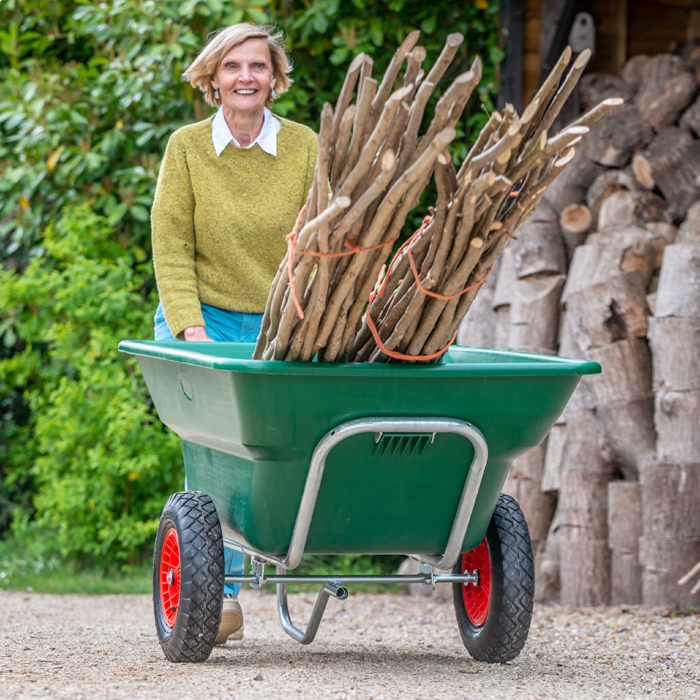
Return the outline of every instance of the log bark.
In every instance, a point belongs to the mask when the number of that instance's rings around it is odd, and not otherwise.
[[[700,98],[698,98],[685,110],[679,121],[679,127],[691,133],[696,137],[700,137]]]
[[[490,348],[495,348],[497,325],[498,320],[496,311],[493,306],[500,267],[502,261],[498,258],[494,271],[488,279],[482,286],[479,293],[467,314],[460,325],[457,338],[457,345],[464,346]]]
[[[535,584],[535,600],[539,602],[554,601],[558,602],[560,598],[560,553],[562,537],[560,527],[560,518],[558,507],[551,522],[546,541],[540,546],[539,555],[536,561]]]
[[[567,417],[567,436],[565,453],[564,457],[565,461],[564,474],[568,476],[572,474],[611,474],[611,466],[602,459],[599,446],[599,426],[595,410],[588,409],[569,413]]]
[[[562,541],[561,546],[561,604],[569,606],[597,606],[609,604],[611,584],[610,579],[611,553],[605,539],[591,541]]]
[[[546,449],[546,439],[539,445],[529,450],[515,459],[512,463],[509,473],[509,479],[540,481],[543,478],[544,460]]]
[[[700,245],[700,199],[689,208],[686,220],[682,223],[674,240],[668,242],[672,244],[675,243],[683,245]]]
[[[642,225],[652,221],[662,221],[670,224],[672,217],[664,200],[652,192],[637,188],[633,191],[620,190],[604,197],[601,201],[595,217],[596,226],[599,231],[603,231],[627,226]]]
[[[690,103],[698,86],[695,77],[684,69],[683,61],[679,57],[668,54],[660,54],[651,58],[646,64],[635,100],[637,106],[644,117],[656,132],[675,123],[683,111]]]
[[[636,270],[640,273],[645,290],[650,282],[654,271],[655,251],[645,230],[637,226],[603,234],[589,234],[586,244],[576,249],[570,266],[566,284],[562,293],[562,302],[566,304],[573,293],[584,289],[593,284],[599,283],[624,273]]]
[[[558,492],[560,489],[561,480],[565,465],[567,434],[567,427],[565,423],[558,423],[553,426],[547,438],[545,457],[541,482],[541,488],[543,492]]]
[[[650,58],[649,56],[642,54],[638,54],[627,60],[622,68],[621,73],[622,79],[633,87],[638,87]]]
[[[643,532],[642,486],[639,482],[619,481],[608,483],[608,545],[614,549],[637,549],[639,545],[639,540]]]
[[[517,276],[515,264],[515,248],[512,244],[507,246],[500,258],[500,266],[492,276],[497,273],[497,283],[494,291],[493,308],[496,310],[503,306],[509,306],[512,302],[513,290]]]
[[[670,126],[661,130],[643,153],[651,168],[653,178],[667,203],[673,220],[680,221],[685,218],[690,206],[700,198],[700,141],[696,141],[686,132],[677,127]]]
[[[546,538],[556,506],[556,494],[543,493],[540,488],[540,481],[536,480],[517,478],[507,478],[503,488],[503,493],[510,495],[519,503],[525,517],[533,544],[543,542]]]
[[[510,309],[510,327],[508,343],[509,349],[524,352],[533,352],[538,349],[556,350],[559,318],[559,302],[565,278],[562,274],[554,276],[535,276],[517,280],[514,286],[513,300]]]
[[[666,317],[650,319],[649,337],[653,361],[653,390],[662,392],[673,391],[700,390],[700,319]]]
[[[640,604],[642,600],[642,568],[639,563],[639,549],[637,547],[628,549],[618,548],[611,549],[611,594],[610,601],[611,605],[619,605],[623,604],[632,605]]]
[[[562,173],[552,184],[547,191],[544,197],[557,214],[561,214],[565,207],[571,204],[580,204],[585,202],[588,189],[598,176],[605,171],[604,167],[590,159],[585,152],[585,148],[580,148],[573,159],[567,166]]]
[[[566,274],[566,258],[564,244],[559,225],[558,217],[556,213],[546,201],[541,200],[532,215],[523,225],[518,235],[519,240],[514,242],[514,262],[516,277],[520,279],[533,275],[544,274],[557,275]]]
[[[658,438],[657,442],[658,460],[669,460],[696,461],[700,455],[700,390],[688,391],[657,391],[655,398],[655,407],[654,420]]]
[[[688,570],[693,563],[700,560],[700,538],[677,539],[661,538],[644,538],[640,538],[640,563],[642,567],[642,600],[645,605],[658,606],[676,606],[682,608],[700,605],[700,592],[693,595],[690,594],[691,586],[680,586],[676,583]]]
[[[563,421],[573,412],[594,408],[596,404],[591,385],[591,374],[582,376],[563,413]],[[584,354],[577,343],[568,318],[568,312],[566,311],[561,313],[560,326],[560,333],[558,354],[562,357],[580,359],[584,359]]]
[[[593,72],[584,75],[580,82],[579,91],[579,97],[582,109],[586,111],[608,98],[617,97],[624,99],[626,103],[631,101],[634,97],[635,93],[635,87],[621,77],[610,73],[602,72]]]
[[[642,462],[639,466],[643,519],[643,536],[651,538],[694,538],[700,534],[700,462]]]
[[[603,405],[652,395],[652,366],[650,353],[646,342],[642,337],[615,342],[601,347],[589,350],[586,354],[586,358],[602,365],[602,374],[592,375],[591,385],[598,404]]]
[[[626,480],[633,481],[637,479],[637,463],[642,460],[653,460],[656,456],[656,436],[653,419],[654,409],[654,400],[652,396],[598,406],[597,411],[601,433],[603,457],[606,461],[617,465]]]
[[[502,350],[508,350],[508,346],[510,330],[510,305],[501,305],[495,310],[496,316],[496,325],[494,343],[494,348]]]
[[[645,290],[641,276],[636,270],[587,287],[570,295],[567,300],[567,316],[570,330],[573,334],[579,348],[586,351],[625,339],[643,338],[647,335],[650,311],[647,304]]]
[[[654,133],[636,105],[630,103],[626,103],[616,109],[614,113],[604,117],[592,127],[591,132],[587,135],[584,147],[589,159],[604,166],[618,168],[625,167],[631,160],[634,153],[638,150],[645,148],[653,139]]]
[[[700,245],[677,245],[666,246],[663,258],[657,294],[657,305],[656,314],[657,318],[672,316],[684,318],[700,318]]]

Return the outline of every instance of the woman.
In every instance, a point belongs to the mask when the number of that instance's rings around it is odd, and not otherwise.
[[[286,249],[284,237],[291,230],[313,182],[317,145],[315,133],[306,127],[272,115],[270,108],[275,97],[289,89],[291,67],[287,59],[282,36],[271,28],[239,23],[217,33],[184,74],[192,85],[203,91],[208,104],[219,109],[214,117],[176,130],[169,140],[159,174],[151,218],[154,265],[160,301],[155,318],[155,340],[253,342],[257,337],[271,283]],[[242,636],[243,616],[237,597],[241,584],[227,584],[217,645]],[[226,574],[243,572],[243,554],[226,548]]]

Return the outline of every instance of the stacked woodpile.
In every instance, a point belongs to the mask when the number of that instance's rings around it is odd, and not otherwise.
[[[502,259],[494,280],[490,280],[462,325],[457,343],[589,359],[601,363],[603,375],[584,377],[561,418],[545,442],[514,462],[505,489],[519,500],[525,512],[536,549],[537,597],[570,605],[629,603],[700,606],[700,594],[676,583],[700,558],[700,99],[692,51],[687,58],[668,54],[630,59],[620,77],[606,74],[584,75],[579,98],[584,109],[606,98],[623,97],[626,104],[596,124],[562,177],[554,183]]]

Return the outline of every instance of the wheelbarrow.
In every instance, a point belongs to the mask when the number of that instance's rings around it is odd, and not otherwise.
[[[581,375],[601,372],[599,364],[571,359],[452,346],[440,365],[302,363],[254,361],[252,344],[226,343],[123,341],[119,350],[136,355],[160,419],[181,437],[188,489],[170,496],[161,517],[154,550],[153,595],[157,632],[166,657],[172,661],[204,661],[212,651],[220,624],[224,582],[277,586],[278,612],[283,629],[302,645],[313,642],[329,598],[346,599],[350,584],[452,583],[458,629],[467,651],[478,661],[503,662],[516,658],[525,644],[532,616],[534,589],[533,555],[527,524],[515,499],[500,493],[513,458],[541,443],[567,403]],[[404,554],[420,562],[420,573],[412,576],[293,575],[304,554]],[[322,586],[306,629],[299,629],[291,622],[287,599],[287,584],[312,582]],[[224,575],[224,544],[251,555],[250,574]],[[451,574],[436,574],[434,569],[451,570]]]

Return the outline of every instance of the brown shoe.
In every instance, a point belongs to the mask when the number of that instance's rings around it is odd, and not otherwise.
[[[216,640],[217,645],[224,645],[228,639],[234,635],[236,639],[242,638],[242,634],[238,635],[238,631],[242,632],[243,622],[243,614],[240,604],[236,598],[224,598],[221,621],[218,634]]]

